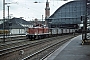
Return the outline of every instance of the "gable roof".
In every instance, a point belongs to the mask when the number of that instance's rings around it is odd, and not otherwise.
[[[31,23],[24,20],[25,19],[17,18],[13,18],[9,20],[7,20],[4,24],[5,25],[4,28],[7,29],[11,28],[14,29],[22,29],[26,27],[22,26],[23,25],[34,25],[32,24]],[[0,29],[3,29],[3,23],[1,24],[0,25]],[[10,25],[11,23],[11,27]]]
[[[20,24],[29,25],[32,23],[28,22],[25,20],[21,18],[12,18],[12,20],[13,20],[17,23],[19,24],[20,22]]]

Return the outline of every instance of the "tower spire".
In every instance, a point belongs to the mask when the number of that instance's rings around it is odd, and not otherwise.
[[[48,0],[46,2],[45,14],[45,19],[47,19],[50,15],[50,9]]]
[[[47,1],[48,3],[48,0]]]

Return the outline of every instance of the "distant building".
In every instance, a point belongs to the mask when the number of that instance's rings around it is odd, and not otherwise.
[[[28,22],[25,20],[21,18],[12,18],[12,19],[5,21],[4,25],[5,24],[4,28],[7,30],[10,30],[10,33],[13,34],[25,34],[26,33],[26,29],[29,27],[33,27],[33,24],[29,22]],[[2,30],[3,29],[3,23],[0,24],[0,29]],[[2,21],[1,20],[1,22],[2,22]]]

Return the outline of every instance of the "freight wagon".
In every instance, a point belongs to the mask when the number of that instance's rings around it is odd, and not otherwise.
[[[54,36],[65,34],[70,34],[75,32],[75,29],[67,29],[55,28],[42,27],[35,27],[31,28],[28,28],[27,30],[26,37],[32,40],[32,39],[36,40],[34,39],[40,39],[49,37]]]

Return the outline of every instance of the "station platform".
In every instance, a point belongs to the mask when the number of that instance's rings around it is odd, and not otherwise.
[[[82,41],[82,36],[80,35],[72,39],[68,42],[64,44],[53,53],[44,60],[90,60],[90,45],[81,45]]]

